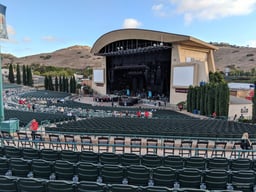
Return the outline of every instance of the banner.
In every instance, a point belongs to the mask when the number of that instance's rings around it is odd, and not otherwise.
[[[8,39],[7,30],[6,23],[5,14],[6,10],[6,6],[0,4],[0,38],[7,39]]]

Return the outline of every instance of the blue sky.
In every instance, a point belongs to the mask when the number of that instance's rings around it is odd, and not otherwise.
[[[87,45],[91,47],[96,40],[103,34],[113,30],[125,28],[138,28],[155,30],[192,36],[207,42],[225,42],[241,46],[245,46],[256,47],[256,0],[74,0],[70,1],[58,0],[46,0],[42,1],[32,0],[1,0],[0,3],[6,6],[6,20],[9,39],[0,42],[2,52],[12,54],[18,57],[51,52],[60,49],[75,45]]]

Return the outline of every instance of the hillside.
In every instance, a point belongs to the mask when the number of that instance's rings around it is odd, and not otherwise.
[[[38,64],[43,65],[49,66],[66,67],[78,69],[83,69],[89,66],[99,66],[103,61],[103,57],[95,56],[90,53],[90,47],[86,46],[73,46],[63,49],[57,50],[51,53],[45,53],[18,58],[14,56],[6,54],[3,54],[3,66],[4,66],[10,63],[24,65]],[[217,70],[224,71],[226,67],[236,68],[243,70],[249,70],[256,67],[256,48],[252,48],[231,46],[221,46],[218,50],[214,52],[215,64]]]

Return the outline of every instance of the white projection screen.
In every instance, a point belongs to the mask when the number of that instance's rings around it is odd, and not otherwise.
[[[102,69],[94,69],[93,72],[94,83],[104,83],[104,70]]]
[[[187,87],[191,85],[193,85],[194,79],[194,66],[184,66],[180,67],[174,67],[173,74],[173,86],[180,87]]]

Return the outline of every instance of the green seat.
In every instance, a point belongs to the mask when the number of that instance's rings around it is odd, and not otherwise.
[[[97,164],[99,162],[99,158],[98,154],[92,151],[81,151],[80,156],[80,161],[83,162],[93,163]]]
[[[49,181],[46,183],[47,191],[48,192],[73,192],[75,191],[75,187],[73,183],[72,182],[64,181]]]
[[[18,188],[18,190],[22,192],[24,191],[25,192],[45,192],[46,190],[45,182],[43,180],[39,180],[34,178],[21,178],[19,179],[18,180],[18,184],[17,182]]]
[[[147,186],[150,178],[150,169],[144,166],[140,165],[130,165],[132,166],[128,166],[126,170],[126,174],[128,182],[128,184],[142,186]]]
[[[139,191],[139,187],[134,185],[129,185],[117,184],[113,184],[108,186],[108,190],[106,191],[113,192],[135,192]]]
[[[37,150],[33,148],[27,147],[29,148],[23,148],[22,151],[22,155],[24,159],[32,160],[33,159],[40,159],[40,152]]]
[[[77,186],[77,192],[105,192],[106,185],[105,184],[94,182],[82,181],[78,183]]]
[[[37,178],[50,179],[51,179],[51,178],[53,171],[53,166],[52,162],[41,159],[33,159],[31,162],[31,170],[33,174],[33,177]]]
[[[14,178],[7,177],[2,175],[0,175],[0,189],[1,189],[0,191],[3,192],[16,192],[18,191],[16,179]]]
[[[12,173],[12,176],[25,177],[27,177],[31,170],[30,171],[30,166],[29,162],[23,159],[19,158],[12,158],[11,160],[10,158],[9,165],[10,169]]]
[[[196,169],[193,169],[185,168],[183,169],[178,171],[177,174],[177,180],[179,183],[181,188],[200,188],[200,185],[202,181],[202,174],[200,170]]]
[[[204,157],[194,156],[195,157],[191,157],[185,158],[185,166],[183,167],[188,168],[193,168],[201,170],[205,170],[206,164],[206,159]]]
[[[77,163],[79,160],[79,153],[75,151],[71,150],[62,150],[59,155],[60,159],[64,161],[68,161],[73,163]]]
[[[59,180],[67,180],[72,181],[74,176],[75,176],[75,169],[74,164],[67,161],[58,160],[56,161],[55,162],[53,166],[54,172],[56,176],[56,179]]]
[[[163,159],[163,166],[168,167],[175,169],[183,169],[184,167],[184,158],[180,157],[182,156],[171,155],[167,155],[169,156],[165,156]]]
[[[229,160],[225,157],[215,157],[207,159],[206,166],[207,169],[217,169],[228,170],[229,168]]]
[[[122,184],[122,182],[124,178],[124,168],[122,166],[114,165],[105,165],[100,168],[100,174],[102,178],[103,183],[110,184]]]
[[[142,155],[141,158],[141,164],[147,167],[157,167],[162,166],[162,158],[160,156],[153,154],[144,154],[146,155]]]
[[[95,164],[84,162],[79,162],[76,167],[76,171],[79,179],[79,181],[89,181],[96,182],[98,178],[99,174],[99,169],[97,165]]]
[[[140,165],[141,161],[140,156],[138,154],[132,153],[123,153],[125,154],[121,154],[120,161],[121,165],[125,166],[136,165]]]
[[[243,170],[241,171],[235,171],[231,173],[231,183],[233,186],[235,190],[240,190],[244,192],[249,192],[253,191],[253,188],[255,184],[255,175],[254,171],[250,170]]]
[[[154,183],[155,186],[162,186],[169,187],[173,187],[174,184],[176,180],[176,171],[174,169],[167,167],[161,167],[163,166],[152,169],[152,176]]]
[[[205,184],[207,189],[212,190],[225,190],[229,181],[229,175],[227,171],[226,170],[218,169],[213,169],[209,170],[204,173],[204,177],[203,181]]]
[[[5,175],[9,169],[9,159],[5,158],[0,158],[0,175]]]
[[[59,159],[59,152],[55,150],[51,149],[50,149],[44,148],[46,149],[41,149],[41,153],[40,154],[42,159],[48,161],[55,161]]]
[[[110,164],[115,165],[120,164],[120,158],[118,154],[110,152],[103,152],[99,154],[99,162],[104,165],[105,164]]]

